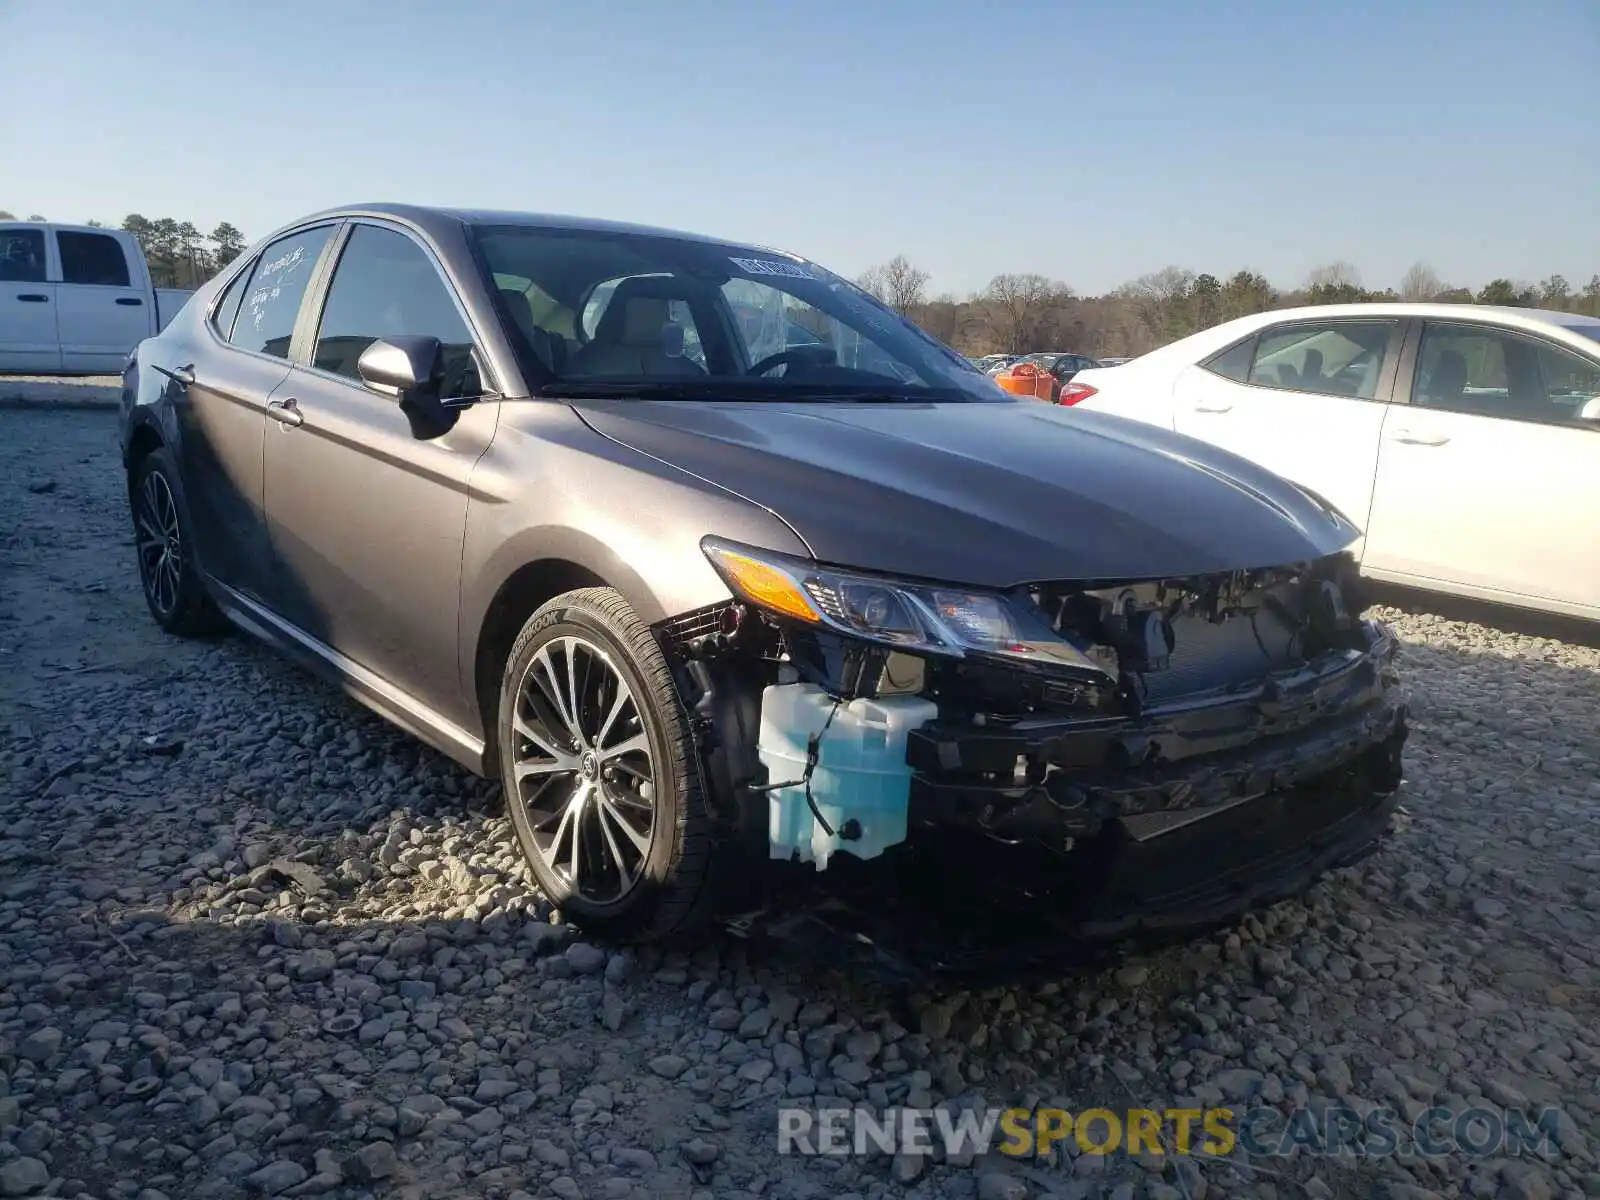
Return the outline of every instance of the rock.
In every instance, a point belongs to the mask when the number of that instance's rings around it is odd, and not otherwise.
[[[642,1173],[657,1171],[657,1161],[654,1155],[643,1149],[623,1147],[612,1151],[611,1161],[618,1169]]]
[[[16,1051],[18,1056],[36,1065],[42,1065],[54,1057],[59,1051],[63,1041],[63,1032],[57,1027],[44,1027],[33,1032],[23,1039]]]
[[[50,1172],[43,1162],[36,1158],[23,1156],[13,1159],[0,1165],[0,1197],[24,1197],[38,1194],[46,1188],[50,1181]]]
[[[255,842],[246,846],[241,856],[246,868],[253,870],[268,862],[273,856],[271,847],[267,843],[261,842]]]
[[[656,1075],[665,1079],[674,1080],[683,1075],[689,1066],[688,1060],[678,1054],[663,1054],[650,1059],[648,1065],[650,1070]]]
[[[577,975],[590,975],[601,971],[606,965],[608,957],[607,952],[591,944],[583,942],[575,942],[567,947],[564,957]]]
[[[715,1143],[703,1138],[695,1138],[684,1142],[679,1147],[682,1157],[691,1164],[697,1166],[707,1166],[715,1162],[719,1157],[720,1147]]]
[[[270,1163],[249,1174],[244,1181],[247,1189],[254,1193],[267,1196],[276,1196],[308,1179],[308,1171],[293,1160],[281,1159]]]
[[[743,1017],[738,1027],[738,1036],[742,1038],[756,1038],[764,1036],[771,1027],[773,1020],[770,1010],[766,1008],[758,1008]]]
[[[1212,1083],[1221,1090],[1226,1098],[1236,1101],[1249,1100],[1261,1087],[1265,1078],[1262,1072],[1245,1068],[1234,1068],[1217,1073],[1212,1079]]]
[[[1287,965],[1283,956],[1275,950],[1268,948],[1262,948],[1256,952],[1254,963],[1256,972],[1262,979],[1267,980],[1273,979],[1284,974]]]
[[[328,979],[332,974],[338,960],[331,950],[321,949],[306,950],[292,965],[290,972],[292,977],[303,982],[318,982]]]
[[[1027,1200],[1030,1190],[1026,1182],[1012,1174],[990,1170],[979,1174],[977,1178],[977,1200]]]
[[[1118,986],[1128,990],[1135,989],[1144,985],[1150,977],[1150,969],[1143,965],[1132,964],[1119,968],[1115,973],[1115,980]]]
[[[354,1157],[353,1166],[357,1175],[361,1178],[369,1180],[385,1179],[393,1175],[398,1165],[398,1160],[393,1144],[383,1141],[370,1142],[360,1149]]]
[[[925,1164],[925,1155],[912,1153],[900,1153],[893,1157],[890,1170],[891,1178],[897,1183],[903,1185],[914,1182],[923,1172]]]

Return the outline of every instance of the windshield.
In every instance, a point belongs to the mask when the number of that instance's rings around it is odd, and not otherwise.
[[[536,387],[623,395],[635,384],[640,394],[659,396],[676,389],[736,398],[860,397],[1005,402],[1015,400],[964,358],[851,283],[812,263],[789,255],[663,235],[623,231],[480,225],[473,230],[477,247]]]
[[[1596,342],[1600,342],[1600,322],[1594,323],[1570,323],[1567,328],[1578,334]]]

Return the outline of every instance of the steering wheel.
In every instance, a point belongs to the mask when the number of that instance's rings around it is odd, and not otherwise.
[[[815,359],[814,349],[800,348],[792,348],[767,356],[754,364],[747,370],[747,375],[754,376],[762,375],[781,365],[799,365]]]

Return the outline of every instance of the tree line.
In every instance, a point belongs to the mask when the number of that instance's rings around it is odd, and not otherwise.
[[[191,221],[181,221],[168,217],[153,219],[135,213],[126,216],[119,228],[133,234],[140,244],[157,287],[190,289],[197,288],[240,255],[249,246],[243,232],[225,220],[208,233],[202,233]],[[0,209],[0,220],[17,220],[12,213]],[[48,219],[39,214],[30,214],[25,220],[42,222]],[[85,225],[105,229],[105,223],[89,219]]]
[[[1259,273],[1245,268],[1225,277],[1174,266],[1142,276],[1100,296],[1085,296],[1063,283],[1035,273],[997,275],[983,288],[967,297],[929,294],[930,275],[900,254],[866,271],[856,282],[883,302],[961,352],[973,355],[1058,350],[1101,356],[1133,356],[1224,321],[1268,310],[1306,305],[1398,300],[1505,305],[1577,312],[1600,318],[1600,273],[1579,288],[1557,274],[1535,285],[1495,278],[1477,290],[1445,283],[1425,262],[1412,265],[1395,288],[1365,288],[1356,269],[1345,261],[1316,268],[1298,288],[1280,289]]]
[[[1263,311],[1302,305],[1394,300],[1510,305],[1578,312],[1600,318],[1600,273],[1580,287],[1557,274],[1535,285],[1495,278],[1477,290],[1445,283],[1426,263],[1413,264],[1396,287],[1368,289],[1351,263],[1339,261],[1316,268],[1299,287],[1281,290],[1259,273],[1246,268],[1224,276],[1173,266],[1140,277],[1100,296],[1084,296],[1066,284],[1038,273],[1000,274],[975,293],[962,298],[949,293],[930,295],[930,275],[901,254],[867,270],[856,281],[887,305],[965,354],[1022,353],[1038,350],[1074,351],[1092,356],[1132,356],[1226,320]],[[140,241],[157,287],[196,288],[240,255],[248,244],[239,228],[221,221],[210,233],[201,233],[193,223],[165,217],[152,220],[134,212],[120,224]],[[0,219],[17,219],[1,209]],[[32,213],[26,220],[45,221]]]

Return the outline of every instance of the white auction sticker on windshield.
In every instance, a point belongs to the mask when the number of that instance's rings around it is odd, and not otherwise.
[[[809,267],[801,264],[771,260],[734,257],[730,259],[733,264],[749,274],[775,276],[805,279],[815,279],[816,277]]]

